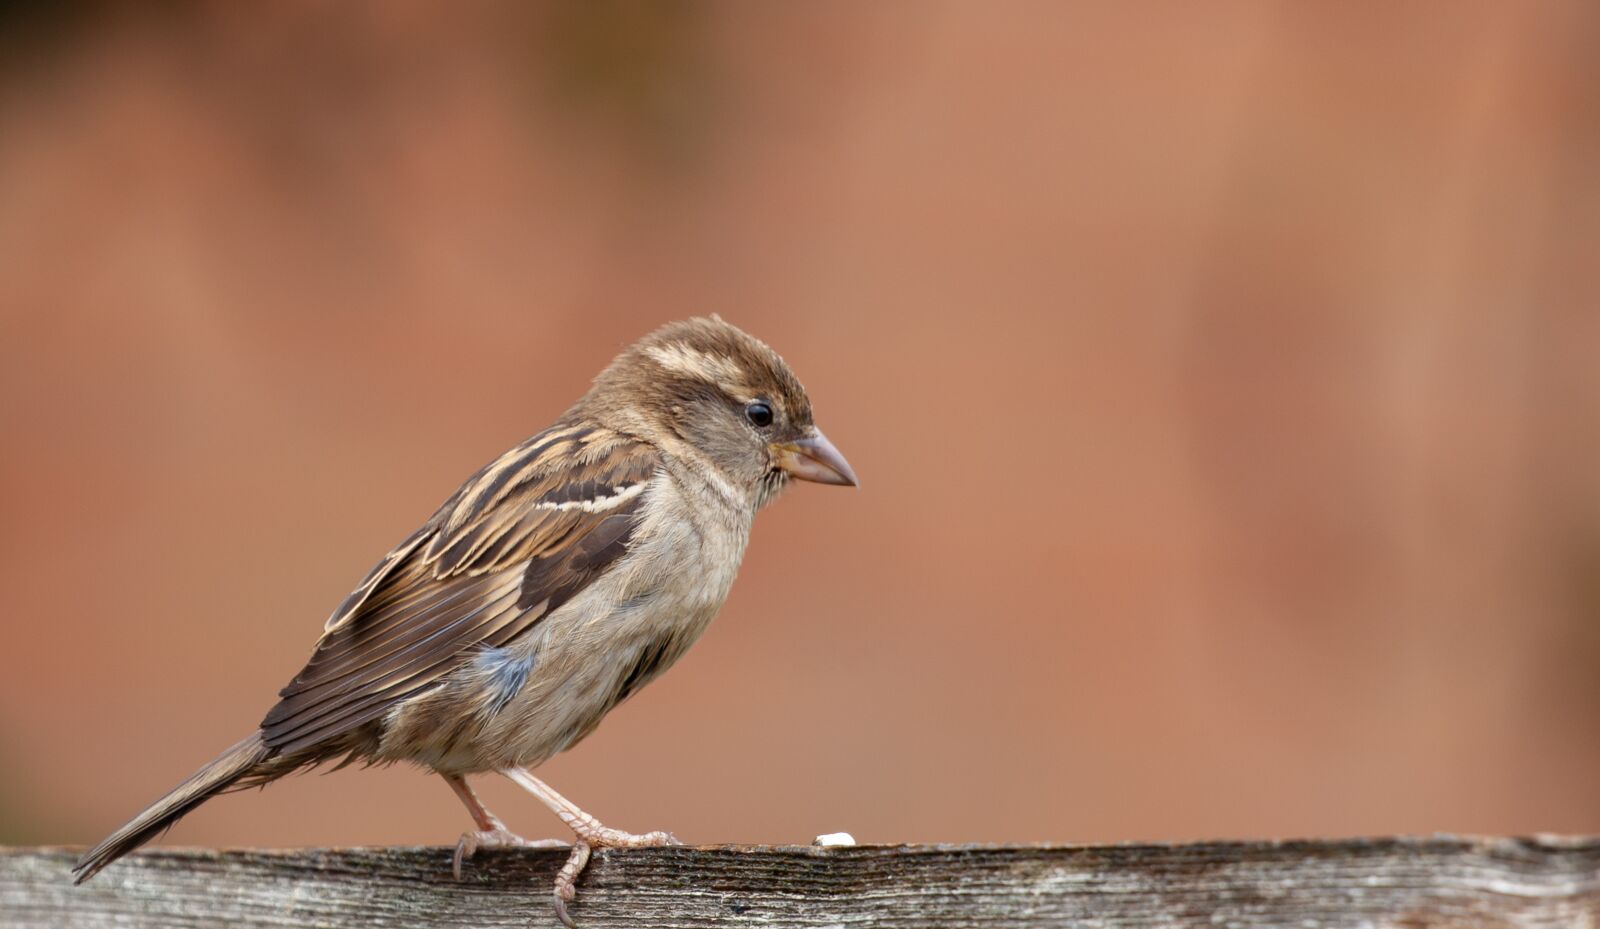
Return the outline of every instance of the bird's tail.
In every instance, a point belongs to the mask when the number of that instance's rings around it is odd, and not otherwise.
[[[74,867],[75,883],[83,883],[107,865],[149,841],[203,802],[244,778],[271,756],[258,731],[228,749],[86,853]]]

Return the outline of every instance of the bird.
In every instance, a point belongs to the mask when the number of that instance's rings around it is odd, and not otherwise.
[[[221,793],[257,786],[321,765],[412,763],[443,778],[467,809],[475,825],[455,845],[454,874],[480,848],[563,845],[522,839],[485,807],[465,778],[498,773],[535,795],[573,831],[574,840],[553,892],[556,915],[569,927],[576,884],[593,848],[679,844],[669,832],[627,833],[604,824],[534,776],[531,770],[591,734],[607,713],[663,673],[695,643],[730,593],[758,512],[795,480],[857,487],[856,472],[816,425],[807,392],[786,362],[766,344],[715,315],[666,324],[625,349],[595,377],[588,391],[549,427],[506,452],[474,474],[416,531],[385,555],[329,617],[305,667],[285,686],[256,729],[84,854],[73,869],[78,884],[156,836],[202,803]]]

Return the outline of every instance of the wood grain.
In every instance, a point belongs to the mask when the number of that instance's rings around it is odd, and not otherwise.
[[[840,848],[733,846],[598,851],[580,883],[573,914],[582,927],[882,926],[1251,927],[1592,927],[1600,925],[1600,839],[1435,838],[1100,846],[865,846]],[[179,929],[186,927],[555,927],[549,894],[553,876],[567,855],[563,850],[488,851],[470,864],[462,882],[451,879],[447,848],[377,849],[268,851],[150,850],[122,860],[87,885],[73,887],[68,873],[76,852],[66,849],[0,849],[0,925],[7,927],[103,927]]]

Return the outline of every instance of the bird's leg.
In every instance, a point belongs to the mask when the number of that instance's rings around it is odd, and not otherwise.
[[[544,848],[563,847],[567,844],[556,839],[540,840],[527,840],[509,831],[501,821],[483,805],[465,779],[458,775],[441,775],[464,804],[478,827],[478,831],[463,833],[457,844],[453,860],[453,873],[457,881],[461,879],[463,861],[474,856],[479,848],[513,847],[525,847]]]
[[[523,768],[502,769],[502,774],[537,797],[578,835],[568,861],[558,874],[554,893],[557,915],[566,926],[574,926],[565,906],[575,897],[575,882],[588,862],[592,847],[644,847],[682,844],[675,837],[664,831],[634,834],[607,827]]]
[[[523,768],[510,768],[500,771],[503,775],[539,798],[582,840],[595,847],[646,847],[683,844],[667,832],[659,831],[642,834],[634,834],[604,826],[595,818]]]

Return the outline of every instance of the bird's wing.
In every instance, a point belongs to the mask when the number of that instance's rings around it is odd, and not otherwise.
[[[659,464],[654,448],[601,428],[557,425],[517,447],[475,475],[422,528],[390,552],[333,614],[308,664],[280,693],[281,699],[261,723],[266,746],[289,754],[351,731],[440,680],[478,648],[504,645],[585,588],[624,553],[639,516],[641,499]]]

